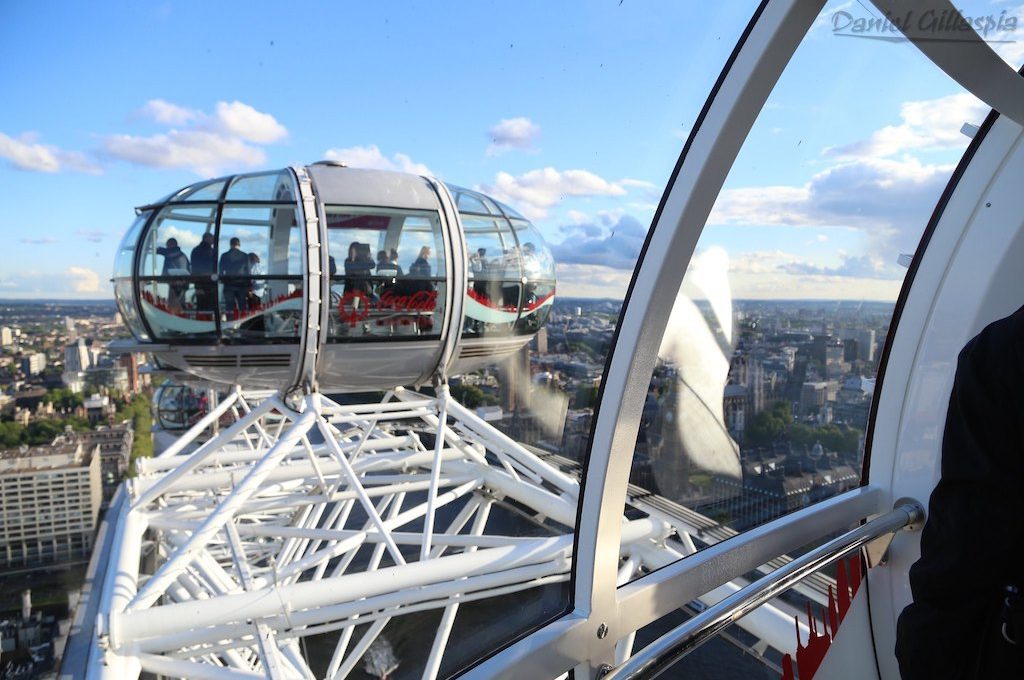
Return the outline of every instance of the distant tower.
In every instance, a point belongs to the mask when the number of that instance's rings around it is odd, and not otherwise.
[[[136,361],[135,354],[128,353],[121,356],[119,361],[120,365],[126,369],[127,373],[128,388],[130,393],[134,394],[138,393],[140,389],[139,379],[138,362]]]
[[[90,353],[84,338],[78,338],[75,342],[68,344],[65,351],[65,365],[64,370],[69,373],[86,371],[92,365]]]
[[[747,385],[750,403],[750,415],[756,415],[765,409],[764,372],[763,364],[758,360],[751,358],[748,366],[747,375],[748,380]]]
[[[875,360],[876,331],[873,329],[865,329],[858,332],[856,339],[858,343],[858,358],[863,361],[871,362]]]

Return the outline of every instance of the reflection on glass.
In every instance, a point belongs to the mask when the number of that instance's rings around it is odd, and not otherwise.
[[[327,217],[331,302],[329,338],[336,340],[355,340],[372,337],[437,338],[444,312],[446,266],[439,218],[436,213],[394,210],[384,211],[335,207],[328,206]]]
[[[844,625],[847,614],[864,581],[866,565],[858,555],[830,563],[737,621],[669,667],[662,677],[685,678],[713,678],[725,680],[778,679],[788,668],[790,677],[813,677],[834,675],[835,659],[827,656],[829,648]],[[675,627],[696,616],[745,585],[778,567],[778,562],[760,566],[753,572],[686,603],[671,613],[641,628],[631,641],[631,651],[635,654]],[[828,539],[824,539],[807,548],[816,547]],[[620,653],[626,650],[626,644],[620,643]]]
[[[189,428],[201,419],[210,409],[209,398],[205,390],[195,390],[190,387],[173,382],[167,381],[160,385],[154,393],[153,402],[153,408],[159,426],[166,430],[179,430]]]
[[[294,195],[293,182],[289,172],[285,171],[238,176],[233,179],[226,195],[226,201],[278,201],[285,202],[293,200]]]
[[[301,238],[295,205],[271,205],[251,206],[228,204],[223,211],[220,227],[218,270],[221,330],[224,337],[247,342],[274,341],[298,338],[302,308],[301,259]]]
[[[523,265],[519,246],[507,221],[503,217],[491,218],[462,215],[469,262],[469,278],[466,302],[466,321],[463,334],[471,336],[500,335],[510,333],[518,318],[523,276]]]
[[[173,200],[180,201],[216,201],[220,198],[224,185],[223,179],[209,182],[195,185],[185,192],[178,196]]]
[[[152,213],[147,211],[140,213],[123,238],[116,254],[114,268],[114,287],[115,299],[122,316],[131,333],[139,340],[149,340],[148,336],[137,311],[132,278],[132,272],[138,239],[141,231]]]
[[[139,263],[141,305],[145,316],[157,338],[176,338],[207,335],[216,332],[214,286],[212,279],[216,254],[214,240],[217,212],[215,205],[188,207],[178,205],[169,205],[161,209],[151,224],[144,238]]]
[[[659,514],[672,520],[676,534],[668,544],[679,558],[783,515],[858,486],[863,465],[864,439],[882,342],[888,330],[905,271],[898,263],[899,254],[912,252],[968,138],[960,136],[961,117],[975,111],[953,84],[920,55],[871,40],[838,41],[814,27],[797,51],[750,132],[705,225],[672,307],[646,398],[632,466],[627,515]],[[841,68],[845,77],[823,90],[812,74]],[[880,90],[871,85],[881,68],[898,78],[893,89]],[[894,93],[919,92],[926,82],[933,92],[917,101],[904,102]],[[670,561],[644,561],[624,582]],[[924,110],[956,109],[951,116],[917,115]],[[821,13],[825,19],[840,7],[833,3]],[[942,139],[926,149],[920,139]],[[893,131],[913,132],[915,142]]]
[[[192,337],[206,337],[216,332],[216,323],[213,312],[202,309],[201,302],[204,292],[203,285],[187,281],[180,284],[172,280],[141,280],[139,284],[142,310],[156,338],[178,339]]]

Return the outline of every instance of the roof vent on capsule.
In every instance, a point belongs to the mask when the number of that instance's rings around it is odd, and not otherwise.
[[[311,165],[319,165],[333,167],[338,167],[345,168],[349,167],[347,161],[335,160],[322,160],[315,162]]]

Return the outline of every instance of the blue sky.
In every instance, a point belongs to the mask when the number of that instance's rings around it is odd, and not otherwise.
[[[0,258],[0,297],[106,297],[115,246],[133,218],[132,208],[202,178],[342,157],[354,164],[433,173],[445,180],[491,192],[534,219],[557,255],[562,294],[619,297],[683,141],[756,3],[640,2],[305,3],[300,6],[262,2],[66,3],[0,3],[0,85],[7,101],[0,109],[0,228],[6,239]],[[907,45],[835,36],[829,21],[837,10],[867,16],[860,4],[832,3],[804,41],[744,147],[699,247],[726,249],[735,297],[762,297],[785,286],[784,297],[893,297],[899,291],[895,255],[913,248],[927,215],[968,140],[957,132],[964,121],[980,122],[985,110]],[[1007,59],[1020,58],[1011,42]]]

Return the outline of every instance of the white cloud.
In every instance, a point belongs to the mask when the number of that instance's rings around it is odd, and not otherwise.
[[[560,264],[599,265],[615,269],[633,270],[646,236],[647,227],[633,216],[617,211],[600,212],[592,219],[562,226],[560,230],[565,236],[562,242],[550,246],[555,261]]]
[[[624,178],[617,183],[623,187],[640,188],[655,191],[660,191],[660,187],[654,183],[649,181],[629,178]]]
[[[71,170],[93,174],[100,174],[101,168],[90,161],[82,153],[62,150],[55,146],[38,143],[35,134],[25,134],[15,139],[0,132],[0,158],[5,158],[16,169],[35,172],[55,173],[64,170]]]
[[[220,102],[216,105],[215,128],[226,134],[233,135],[246,140],[262,144],[267,144],[279,141],[288,135],[286,128],[277,121],[272,115],[258,111],[253,107],[238,101],[228,102]]]
[[[100,292],[100,277],[95,271],[82,267],[72,266],[68,268],[67,273],[70,283],[75,292],[80,293],[96,293]]]
[[[583,297],[621,299],[625,296],[632,274],[632,269],[617,269],[600,265],[563,263],[559,261],[556,265],[557,289],[559,295],[565,297]]]
[[[149,167],[166,168],[189,168],[203,176],[215,175],[223,168],[233,166],[257,166],[265,163],[266,155],[262,149],[248,145],[241,139],[204,131],[174,131],[142,138],[129,135],[115,135],[106,137],[102,142],[103,151],[108,155],[127,162]]]
[[[899,161],[890,159],[866,159],[841,163],[815,175],[803,186],[774,186],[748,187],[724,190],[716,203],[709,219],[710,224],[813,226],[835,226],[884,231],[909,227],[919,234],[950,174],[951,165],[922,164],[918,159],[908,158]]]
[[[709,225],[758,227],[763,226],[846,228],[860,233],[863,246],[856,252],[837,251],[826,263],[788,254],[751,254],[752,259],[740,259],[732,266],[737,276],[745,277],[747,287],[756,275],[770,276],[774,286],[791,276],[788,286],[809,285],[820,294],[829,282],[860,286],[862,281],[889,282],[866,287],[876,295],[884,293],[891,298],[893,282],[901,280],[905,271],[896,264],[898,253],[914,251],[936,203],[954,167],[950,164],[926,163],[910,154],[916,151],[963,148],[970,141],[959,132],[962,122],[979,120],[986,108],[970,95],[954,95],[933,100],[908,102],[900,107],[901,124],[883,127],[857,143],[825,149],[823,153],[834,165],[814,175],[803,186],[773,185],[731,188],[721,192],[709,218]],[[819,248],[830,239],[818,230],[805,244]]]
[[[226,168],[256,166],[266,163],[266,155],[260,145],[276,142],[287,136],[287,130],[271,115],[238,101],[217,103],[213,115],[157,99],[149,101],[141,111],[159,123],[186,126],[150,136],[136,136],[124,134],[107,136],[102,139],[101,148],[105,155],[138,165],[161,168],[188,168],[203,176],[215,175]]]
[[[58,242],[56,238],[50,237],[42,237],[38,238],[26,237],[20,238],[20,242],[24,244],[37,245],[45,245],[54,244]]]
[[[44,297],[61,299],[66,298],[111,298],[113,294],[110,284],[95,271],[86,267],[72,266],[62,270],[48,271],[33,269],[11,271],[0,274],[0,289],[4,290],[4,295],[14,298],[35,298]]]
[[[1011,26],[1010,19],[1014,19],[1016,23],[1012,24],[1013,30],[1006,29],[987,34],[985,38],[993,49],[1009,64],[1015,69],[1019,69],[1024,61],[1024,36],[1021,31],[1024,27],[1024,5],[1018,5],[1007,9],[1002,24],[1007,27]]]
[[[627,193],[625,189],[617,183],[610,182],[589,171],[579,169],[559,171],[551,167],[535,169],[517,177],[505,172],[498,172],[493,184],[478,187],[481,191],[510,204],[529,218],[536,219],[546,217],[547,210],[566,197],[611,196],[621,196]]]
[[[324,159],[345,162],[349,167],[406,172],[413,174],[433,176],[435,174],[424,164],[414,162],[408,155],[401,153],[396,153],[389,158],[381,152],[377,145],[361,146],[359,145],[345,148],[329,149],[324,153]]]
[[[524,116],[516,118],[504,118],[498,124],[491,127],[486,133],[492,142],[487,146],[487,156],[498,156],[512,149],[533,150],[533,144],[540,135],[540,126]]]
[[[176,105],[161,99],[155,99],[148,102],[141,110],[142,114],[152,118],[158,122],[170,125],[183,125],[201,115],[200,112]]]
[[[958,149],[965,148],[969,140],[960,131],[964,122],[979,124],[990,109],[970,93],[959,93],[936,99],[906,102],[901,105],[900,114],[902,120],[900,124],[887,126],[875,132],[866,139],[852,144],[830,147],[824,150],[825,155],[840,158],[890,157],[913,150]]]

